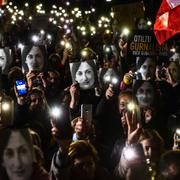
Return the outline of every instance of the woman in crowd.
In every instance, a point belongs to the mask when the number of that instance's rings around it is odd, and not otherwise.
[[[154,81],[149,81],[137,80],[134,84],[133,86],[134,92],[136,96],[140,107],[143,108],[147,108],[152,107],[155,103],[155,98],[157,94],[156,93],[155,95],[156,89]]]
[[[103,91],[106,91],[107,88],[110,83],[117,87],[119,86],[120,80],[122,76],[122,70],[121,63],[120,63],[117,49],[115,46],[113,38],[113,34],[110,32],[105,32],[103,36],[103,44],[104,42],[103,49],[103,59],[102,66],[99,70],[98,76],[99,78],[99,82],[101,89],[102,93],[106,93]]]
[[[70,87],[69,92],[70,90],[70,102],[69,106],[71,111],[72,119],[80,115],[80,108],[81,104],[92,104],[93,106],[93,113],[99,101],[99,95],[97,92],[97,77],[96,66],[93,60],[88,60],[90,61],[86,61],[78,63],[73,63],[69,66],[71,66],[71,71],[73,83]]]
[[[169,118],[171,114],[168,109],[165,112],[165,108],[167,108],[170,106],[167,106],[165,99],[163,99],[159,93],[156,82],[152,81],[147,81],[137,80],[133,86],[133,90],[135,95],[136,95],[140,108],[141,114],[141,121],[144,128],[152,128],[158,131],[160,134],[165,140],[167,144],[168,140],[170,134],[166,133],[168,132],[168,127],[167,122],[168,124],[168,118]],[[167,89],[166,89],[167,91],[169,90]]]
[[[170,61],[170,62],[167,68],[168,72],[167,72],[169,76],[168,82],[174,87],[177,85],[179,85],[180,81],[180,64],[176,61]]]
[[[161,127],[158,127],[163,125],[161,125],[163,118],[162,120],[160,109],[161,108],[160,99],[158,99],[158,94],[156,91],[156,86],[154,81],[149,81],[137,80],[133,86],[133,90],[135,95],[136,95],[138,102],[139,105],[141,110],[142,116],[141,120],[142,120],[143,127],[155,128],[156,129],[160,130],[159,128]],[[165,125],[165,122],[162,124]],[[157,108],[158,106],[158,110]],[[159,113],[159,117],[158,115]]]
[[[177,107],[175,103],[174,104],[175,114],[176,114],[180,115],[180,92],[179,94],[180,90],[180,64],[176,61],[170,61],[169,66],[167,68],[167,82],[171,84],[173,91],[174,96],[175,94],[176,101],[174,102],[177,102]]]
[[[136,60],[136,70],[139,76],[138,75],[137,79],[147,80],[151,80],[155,79],[155,78],[156,62],[154,58],[152,57],[137,57]]]
[[[159,136],[158,132],[153,129],[146,129],[142,128],[141,124],[134,121],[134,117],[129,117],[127,112],[125,116],[128,128],[128,133],[126,141],[126,144],[122,151],[120,160],[116,170],[115,173],[117,173],[120,177],[128,179],[144,179],[156,178],[157,176],[157,168],[160,155],[163,153],[164,149],[164,141],[160,135]]]
[[[132,83],[134,79],[139,80],[155,80],[156,78],[155,74],[156,70],[156,62],[155,58],[149,56],[145,57],[136,57],[136,64],[135,73],[134,70],[130,70],[129,72],[124,75],[123,80],[121,83],[120,88],[122,90],[126,89],[127,88],[132,86]]]

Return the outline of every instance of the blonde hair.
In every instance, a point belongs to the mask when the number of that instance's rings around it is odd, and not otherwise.
[[[97,152],[95,148],[92,144],[87,141],[83,140],[79,140],[77,141],[76,141],[70,144],[69,150],[68,152],[68,156],[70,159],[71,160],[75,159],[73,158],[83,157],[88,155],[92,156],[95,161],[99,158],[98,157]]]

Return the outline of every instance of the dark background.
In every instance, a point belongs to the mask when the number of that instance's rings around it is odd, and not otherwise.
[[[76,6],[80,7],[84,9],[91,7],[91,6],[96,7],[97,10],[99,14],[103,14],[109,11],[111,7],[122,4],[132,3],[137,2],[141,2],[142,0],[113,0],[110,2],[106,2],[106,0],[69,0],[69,1],[71,4],[71,6]],[[41,3],[43,4],[45,9],[48,10],[50,9],[52,4],[61,5],[65,4],[68,0],[38,0],[34,1],[30,0],[28,1],[22,0],[18,1],[16,0],[12,0],[13,3],[16,4],[21,7],[23,6],[25,2],[28,2],[31,6]],[[155,19],[156,14],[161,2],[161,0],[143,0],[144,1],[145,9],[145,17],[147,17],[153,20]]]

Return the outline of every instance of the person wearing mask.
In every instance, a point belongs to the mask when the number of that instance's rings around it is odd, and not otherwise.
[[[45,50],[44,46],[40,46],[35,45],[31,46],[26,46],[23,48],[22,55],[22,64],[23,72],[27,73],[28,72],[32,71],[41,72],[44,70],[46,62],[45,59],[46,55],[45,54]]]
[[[91,61],[87,61],[76,63],[71,63],[70,66],[72,74],[72,78],[74,83],[77,82],[79,85],[80,89],[85,90],[93,88],[95,84],[96,78],[95,80],[96,76],[96,66],[93,60],[89,60]]]
[[[7,48],[0,48],[0,63],[1,73],[3,74],[7,74],[8,73],[8,69],[11,63],[10,50]]]
[[[45,169],[38,164],[36,162],[33,145],[30,133],[31,132],[27,129],[5,129],[0,131],[0,137],[2,138],[0,142],[0,149],[1,153],[0,164],[0,179],[3,180],[19,180],[17,179],[26,180],[32,179],[36,180],[40,179],[41,180],[49,180],[49,176]]]
[[[15,120],[14,125],[16,127],[25,127],[27,126],[38,134],[41,140],[41,147],[44,154],[46,160],[48,161],[50,157],[49,152],[48,152],[51,145],[50,143],[51,141],[51,129],[50,116],[49,109],[44,93],[41,89],[37,88],[34,88],[30,91],[29,91],[27,96],[19,96],[15,90],[18,104],[16,108]],[[45,162],[46,164],[47,169],[49,165],[48,163],[50,162]]]
[[[97,75],[96,66],[93,60],[88,60],[90,61],[87,61],[75,63],[70,64],[71,71],[73,84],[69,87],[70,100],[69,107],[71,112],[72,118],[73,119],[78,116],[80,115],[80,110],[81,104],[92,104],[92,106],[93,112],[94,112],[99,101],[100,94],[98,93],[97,80]]]

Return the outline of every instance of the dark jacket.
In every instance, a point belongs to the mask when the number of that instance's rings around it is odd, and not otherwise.
[[[68,160],[68,156],[67,155],[62,153],[59,151],[56,152],[58,153],[55,153],[53,158],[52,161],[50,172],[50,179],[53,180],[76,180],[78,178],[76,177],[72,176],[72,168]],[[91,180],[112,180],[112,177],[107,170],[98,166],[96,166],[95,175],[94,179]],[[82,179],[80,176],[78,179],[82,180],[86,180],[87,179]]]

